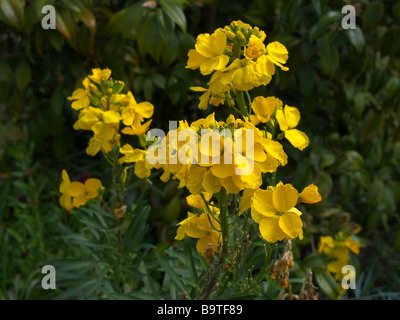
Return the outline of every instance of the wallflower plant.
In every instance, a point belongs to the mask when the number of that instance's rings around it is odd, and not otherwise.
[[[192,87],[193,92],[201,92],[198,108],[206,111],[210,106],[228,109],[230,115],[224,120],[216,119],[215,112],[190,123],[182,119],[166,135],[150,127],[155,109],[150,102],[137,102],[132,92],[122,93],[125,83],[112,79],[110,69],[95,69],[82,81],[83,87],[76,89],[68,99],[72,102],[71,107],[79,113],[73,129],[90,131],[92,135],[85,150],[88,155],[94,156],[100,153],[113,169],[116,201],[111,209],[117,219],[123,219],[125,210],[120,209],[125,205],[126,177],[131,169],[140,180],[149,178],[153,170],[162,170],[161,181],[177,180],[180,189],[186,189],[189,194],[185,200],[191,209],[185,218],[177,223],[175,240],[179,242],[189,238],[195,239],[197,251],[208,267],[197,286],[202,285],[197,297],[203,299],[218,297],[222,287],[240,281],[238,292],[245,294],[258,289],[267,274],[285,289],[289,280],[289,269],[293,268],[292,240],[302,239],[305,233],[301,209],[306,205],[318,203],[323,200],[316,185],[310,184],[300,192],[288,181],[276,181],[276,172],[290,161],[281,142],[285,137],[296,149],[303,150],[309,146],[310,140],[301,129],[299,108],[287,105],[280,98],[273,96],[252,96],[249,91],[257,87],[269,85],[278,68],[284,72],[290,71],[286,64],[290,54],[284,45],[276,41],[265,44],[266,36],[265,32],[240,21],[234,21],[230,25],[217,29],[211,34],[200,34],[196,40],[195,47],[188,52],[187,69],[198,70],[207,78],[207,85]],[[62,174],[60,205],[69,210],[83,206],[96,197],[101,197],[104,189],[99,179],[89,179],[83,183],[71,182],[65,169]],[[260,236],[258,246],[263,248],[266,263],[258,269],[256,280],[251,278],[252,270],[243,270],[241,266],[252,245],[250,237],[254,232]],[[275,263],[278,252],[277,243],[286,243],[283,263]],[[137,136],[142,148],[137,148],[125,141],[125,136]],[[319,250],[328,251],[332,249],[326,240]]]

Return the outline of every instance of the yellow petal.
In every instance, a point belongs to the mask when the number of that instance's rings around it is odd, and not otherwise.
[[[110,110],[103,113],[103,119],[104,123],[109,124],[118,124],[121,119],[122,119],[121,115],[116,111]]]
[[[186,186],[190,193],[194,194],[198,194],[202,191],[203,187],[202,184],[204,176],[207,171],[207,168],[196,166],[192,166],[187,175],[185,178]]]
[[[272,195],[273,203],[274,208],[279,212],[283,213],[289,210],[294,207],[297,203],[298,199],[298,191],[290,184],[282,185],[284,184],[278,184],[274,190]]]
[[[278,109],[276,112],[276,118],[280,127],[281,131],[285,131],[289,129],[289,126],[286,120],[284,113],[282,109]]]
[[[279,225],[280,216],[276,216],[272,217],[265,217],[260,221],[259,228],[262,237],[267,241],[271,243],[276,243],[274,242],[280,241],[286,238],[286,233],[282,231],[282,230]]]
[[[307,135],[303,132],[299,130],[295,129],[293,129],[285,131],[285,138],[296,148],[300,150],[302,150],[306,148],[309,144],[309,139]]]
[[[145,160],[143,160],[135,163],[134,172],[137,177],[141,179],[143,179],[149,177],[151,174],[151,170],[152,166]]]
[[[298,124],[300,120],[300,114],[299,110],[295,107],[290,107],[292,106],[285,105],[284,110],[285,119],[286,119],[289,129],[295,128]]]
[[[143,118],[148,118],[152,117],[154,111],[154,107],[151,103],[147,102],[143,102],[138,104],[135,106],[135,111],[140,114]]]
[[[78,208],[79,207],[85,205],[88,201],[88,196],[87,198],[86,194],[83,194],[79,195],[73,198],[73,202],[74,206]]]
[[[221,184],[218,178],[213,175],[211,170],[208,170],[206,174],[205,173],[204,178],[202,182],[202,185],[205,190],[210,193],[218,193],[221,189]]]
[[[85,195],[86,193],[86,189],[84,184],[80,182],[76,181],[75,181],[70,184],[70,189],[69,187],[70,194],[72,197],[76,197],[81,195]]]
[[[190,49],[188,53],[188,60],[186,68],[190,68],[190,69],[194,70],[200,67],[200,66],[207,58],[200,54],[200,53],[193,49]]]
[[[87,190],[88,194],[88,195],[90,198],[94,198],[98,196],[98,191],[102,186],[102,184],[100,180],[95,178],[90,178],[85,181],[85,186]]]
[[[250,209],[251,206],[253,201],[252,198],[256,190],[254,189],[245,189],[241,198],[240,197],[239,208],[239,214],[243,214],[246,210]]]
[[[266,190],[258,189],[258,190],[254,192],[252,199],[252,205],[256,211],[265,216],[270,217],[274,216],[277,212],[273,205],[273,191],[268,189]]]
[[[206,236],[199,239],[196,245],[196,250],[204,256],[205,254],[205,250],[210,247],[212,251],[217,252],[221,241],[221,237],[219,233],[215,231],[214,231]]]
[[[257,96],[259,97],[254,98],[251,106],[254,112],[263,123],[265,123],[269,121],[270,117],[274,111],[276,106],[275,103],[275,99],[274,97],[270,97],[266,98],[261,96]]]
[[[188,195],[190,196],[186,197],[186,201],[188,205],[198,209],[202,209],[206,208],[206,205],[201,195]],[[211,199],[211,198],[213,194],[212,193],[204,192],[203,195],[207,202],[208,201]]]
[[[285,212],[279,219],[279,225],[282,230],[291,238],[295,238],[301,233],[303,225],[302,221],[298,214],[297,214],[293,212]]]

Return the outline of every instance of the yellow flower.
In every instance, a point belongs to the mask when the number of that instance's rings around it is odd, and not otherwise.
[[[269,188],[265,190],[260,189],[255,192],[253,196],[253,202],[251,208],[251,213],[254,221],[259,224],[260,233],[265,240],[272,243],[285,239],[292,239],[298,236],[301,240],[303,238],[302,221],[300,217],[301,213],[295,206],[298,200],[298,191],[290,184],[284,184],[280,182],[275,188]]]
[[[286,62],[288,58],[288,52],[285,46],[279,42],[275,41],[267,45],[266,52],[267,50],[267,58],[276,65],[280,67],[283,71],[285,71],[289,70],[289,68],[282,65],[286,63]]]
[[[197,251],[204,256],[206,249],[210,247],[213,252],[217,252],[221,244],[221,236],[219,231],[220,229],[220,225],[216,219],[219,215],[219,211],[216,207],[212,207],[213,213],[204,212],[198,215],[188,212],[188,218],[178,223],[179,229],[178,227],[177,233],[176,240],[182,240],[187,236],[198,239],[196,247]]]
[[[101,150],[107,153],[111,151],[114,144],[119,139],[115,139],[116,135],[116,129],[113,125],[107,124],[104,122],[96,122],[92,127],[93,133],[94,131],[94,136],[89,140],[89,144],[86,150],[87,154],[94,156]]]
[[[68,211],[73,210],[74,206],[70,192],[70,188],[71,182],[69,177],[68,174],[65,169],[63,170],[62,171],[62,181],[60,185],[59,190],[60,191],[62,195],[59,200],[60,205]]]
[[[90,106],[85,108],[80,111],[78,120],[77,120],[73,126],[74,130],[92,130],[93,125],[98,122],[102,120],[103,114],[105,112],[100,109]]]
[[[322,198],[318,191],[318,187],[316,185],[312,184],[303,189],[303,190],[300,194],[300,200],[305,203],[312,204],[319,202],[323,199]]]
[[[148,129],[150,125],[152,120],[150,120],[143,124],[144,119],[152,117],[154,111],[154,107],[151,103],[147,102],[137,103],[136,102],[131,92],[129,92],[123,102],[124,105],[128,105],[122,111],[121,115],[123,124],[127,126],[121,132],[128,135],[137,135],[139,136],[145,134]]]
[[[350,251],[356,254],[359,254],[360,246],[360,242],[353,240],[351,236],[345,237],[342,232],[339,232],[334,239],[330,236],[321,236],[319,242],[318,253],[326,255],[332,259],[327,266],[327,270],[334,275],[336,280],[341,281],[343,276],[342,271],[343,266],[348,264],[350,256]]]
[[[309,143],[309,139],[307,135],[303,132],[294,128],[296,127],[299,122],[300,118],[300,112],[296,107],[292,107],[285,105],[284,109],[278,109],[276,112],[276,118],[279,124],[281,130],[284,132],[285,136],[294,147],[302,150],[307,147]]]
[[[254,98],[251,106],[255,114],[255,116],[251,118],[251,122],[255,125],[256,125],[261,122],[265,123],[269,121],[271,116],[275,110],[277,108],[282,107],[282,102],[280,99],[273,97],[268,97],[266,98],[261,96],[257,96],[259,97]]]
[[[199,209],[205,209],[206,207],[206,205],[201,195],[194,195],[192,194],[188,196],[187,195],[186,200],[187,204],[192,207]],[[210,200],[213,194],[211,193],[206,192],[204,193],[203,194],[203,195],[207,202],[208,201]]]
[[[134,174],[141,179],[149,177],[151,173],[151,169],[154,167],[146,160],[146,150],[138,149],[134,149],[130,144],[126,144],[118,150],[125,155],[119,159],[119,163],[135,163]]]
[[[226,42],[227,38],[224,32],[218,29],[211,35],[207,33],[205,34],[200,34],[197,38],[195,46],[195,49],[190,50],[188,54],[189,59],[186,67],[194,70],[200,67],[200,71],[203,75],[207,75],[215,70],[219,70],[225,67],[229,61],[229,57],[223,54],[226,46]]]
[[[246,58],[250,59],[257,58],[262,55],[265,54],[266,49],[262,39],[254,35],[251,35],[246,49],[245,50],[244,55],[245,53]]]
[[[100,180],[93,178],[88,178],[84,184],[80,182],[76,181],[71,183],[69,188],[70,194],[73,198],[73,205],[77,208],[86,204],[89,200],[98,196],[100,190],[103,188]]]
[[[84,89],[80,88],[76,89],[77,90],[73,91],[72,96],[68,97],[67,99],[71,101],[73,101],[71,105],[72,109],[79,110],[88,107],[90,103],[90,96],[89,98],[90,90],[90,82],[88,78],[85,78],[82,83],[84,85]]]
[[[100,180],[94,178],[90,178],[86,180],[84,184],[77,181],[71,182],[66,170],[62,170],[62,181],[60,185],[59,190],[62,194],[60,198],[60,205],[69,211],[76,207],[77,208],[86,204],[90,199],[98,197],[99,191],[104,189]]]
[[[122,163],[127,163],[136,162],[143,159],[143,150],[139,149],[133,149],[132,145],[126,144],[124,146],[119,149],[119,152],[125,155],[119,159],[119,161],[122,165]]]
[[[108,80],[111,75],[111,70],[107,68],[106,69],[94,68],[96,69],[92,69],[92,75],[88,75],[89,79],[98,84],[101,84],[101,80],[103,79],[106,81]]]

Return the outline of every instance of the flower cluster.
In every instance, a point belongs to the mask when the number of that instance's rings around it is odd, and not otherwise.
[[[104,190],[101,181],[95,178],[90,178],[86,179],[84,183],[77,181],[73,181],[72,183],[66,170],[62,170],[62,181],[59,188],[60,193],[62,194],[59,200],[60,205],[68,211],[72,210],[73,208],[77,208],[86,204],[92,199],[96,198],[101,195]]]
[[[121,81],[115,81],[110,78],[111,74],[111,69],[92,69],[92,74],[85,78],[83,82],[84,89],[80,88],[75,90],[72,95],[68,99],[72,101],[71,107],[76,110],[79,110],[79,117],[74,125],[74,129],[79,130],[89,130],[93,132],[93,137],[89,140],[89,144],[86,150],[87,154],[93,156],[101,151],[105,153],[110,153],[115,145],[120,146],[121,133],[128,135],[135,135],[140,136],[144,135],[150,126],[151,120],[145,121],[145,119],[151,118],[155,109],[152,104],[148,102],[137,103],[133,95],[129,90],[127,94],[120,94],[125,84]],[[121,131],[121,124],[125,126]]]
[[[194,70],[200,68],[200,72],[204,75],[208,75],[214,72],[208,84],[208,88],[198,87],[193,87],[192,90],[204,92],[200,99],[199,109],[206,109],[209,103],[215,106],[222,104],[227,100],[231,100],[231,92],[236,93],[237,90],[246,91],[251,90],[255,87],[266,85],[271,81],[272,77],[275,73],[275,66],[279,66],[282,70],[287,71],[289,68],[284,66],[288,58],[288,51],[284,45],[276,41],[265,46],[264,41],[267,35],[257,27],[252,28],[249,24],[244,23],[240,21],[233,21],[230,25],[216,30],[213,34],[200,34],[196,40],[195,49],[190,50],[188,54],[189,58],[187,64],[187,68]]]
[[[148,149],[148,157],[156,168],[163,168],[166,176],[172,176],[180,181],[180,187],[185,187],[193,194],[200,194],[201,192],[218,193],[223,186],[227,193],[237,193],[245,189],[255,189],[262,185],[262,173],[269,172],[275,172],[278,166],[287,164],[287,156],[280,143],[264,136],[263,132],[257,128],[250,122],[236,119],[231,114],[225,122],[221,121],[216,122],[214,113],[205,118],[197,120],[189,125],[186,121],[181,121],[177,130],[171,130],[164,138],[159,140]]]
[[[360,242],[356,241],[350,236],[346,236],[341,232],[339,232],[334,239],[330,236],[321,236],[318,249],[318,253],[322,253],[333,259],[332,260],[327,267],[330,273],[334,274],[337,280],[341,280],[343,276],[342,271],[342,266],[347,265],[350,257],[350,252],[353,252],[355,254],[359,254],[360,248]]]
[[[186,198],[187,204],[195,209],[195,213],[188,212],[188,218],[180,222],[175,239],[177,240],[181,240],[188,237],[200,239],[197,242],[196,249],[204,256],[207,248],[214,252],[218,252],[221,241],[220,222],[218,218],[220,213],[219,208],[205,202],[211,199],[213,193],[204,193],[204,199],[199,195],[191,195]]]

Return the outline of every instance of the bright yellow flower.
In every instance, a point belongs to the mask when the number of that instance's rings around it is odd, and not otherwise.
[[[284,109],[278,109],[276,112],[276,118],[279,124],[281,130],[284,132],[285,136],[294,147],[302,150],[307,147],[309,143],[309,139],[307,135],[303,132],[294,128],[296,127],[299,122],[300,118],[300,112],[296,107],[292,107],[285,105]]]
[[[71,182],[66,170],[62,170],[62,181],[59,190],[62,194],[60,198],[60,205],[69,211],[76,207],[77,208],[84,205],[91,199],[98,197],[99,193],[99,190],[105,190],[100,180],[94,178],[90,178],[86,180],[84,184],[80,182],[75,181]]]
[[[326,255],[332,259],[327,266],[328,271],[334,275],[337,281],[341,281],[343,276],[342,271],[343,266],[348,264],[350,256],[350,251],[356,254],[359,254],[360,246],[360,242],[353,240],[351,236],[345,237],[342,232],[339,232],[335,238],[328,236],[324,236],[320,237],[318,252]]]
[[[62,195],[59,200],[60,205],[68,211],[73,210],[74,206],[70,192],[70,188],[71,182],[69,177],[68,174],[65,169],[63,170],[62,171],[62,181],[60,185],[59,190],[60,191]]]
[[[102,120],[104,111],[100,109],[90,106],[86,108],[85,108],[80,111],[78,120],[77,120],[73,126],[74,130],[92,130],[93,125],[98,122]]]
[[[204,212],[198,215],[188,212],[188,218],[178,223],[179,229],[178,227],[177,233],[176,240],[181,240],[188,236],[192,238],[197,238],[199,239],[196,246],[197,251],[204,256],[206,249],[210,247],[212,251],[217,252],[221,244],[221,236],[219,231],[220,229],[220,225],[216,219],[219,215],[219,210],[214,207],[210,209],[214,211],[212,213]]]
[[[119,151],[121,153],[125,155],[119,159],[120,164],[125,163],[129,163],[136,162],[143,159],[143,150],[139,149],[134,149],[131,145],[127,144],[126,144],[120,148]]]
[[[277,108],[282,107],[282,102],[280,99],[273,97],[268,97],[266,98],[261,96],[257,96],[259,97],[254,98],[251,106],[255,114],[255,117],[252,117],[252,121],[251,122],[255,125],[256,125],[261,122],[265,123],[269,121],[271,116],[275,110]]]
[[[88,178],[84,184],[80,182],[76,181],[72,182],[69,189],[70,194],[73,198],[73,205],[77,208],[86,204],[89,200],[98,196],[99,190],[103,189],[101,181],[97,179],[93,178]]]
[[[300,194],[300,200],[305,203],[312,204],[319,202],[323,199],[322,198],[318,191],[318,187],[316,185],[312,184],[303,189],[303,190]]]
[[[188,196],[187,195],[186,200],[187,204],[192,207],[199,209],[206,209],[206,205],[201,195],[194,195],[192,194]],[[207,202],[208,201],[210,200],[213,194],[212,193],[204,192],[206,193],[202,193]]]
[[[280,182],[274,189],[270,188],[266,190],[258,189],[253,196],[253,202],[251,208],[251,213],[254,221],[259,224],[260,233],[265,240],[272,243],[285,239],[292,239],[298,236],[301,240],[303,238],[302,221],[300,217],[301,213],[295,206],[298,200],[298,191],[290,184],[284,184]]]
[[[88,78],[85,78],[83,81],[84,89],[80,88],[79,88],[74,91],[73,90],[72,96],[68,97],[67,99],[71,101],[73,101],[71,105],[72,109],[79,110],[88,107],[90,103],[90,82]]]
[[[88,75],[89,79],[98,84],[101,84],[101,80],[103,79],[106,81],[108,80],[111,75],[111,70],[107,68],[106,69],[94,68],[96,69],[92,69],[92,75]]]
[[[282,65],[286,63],[286,62],[288,58],[288,52],[285,46],[279,42],[275,41],[267,45],[267,58],[276,65],[280,67],[283,71],[287,71],[290,69]]]
[[[263,40],[258,37],[254,35],[251,35],[247,46],[244,53],[246,57],[246,58],[251,59],[257,58],[262,55],[265,54],[266,50]]]
[[[226,46],[226,42],[227,38],[224,32],[218,29],[212,35],[208,34],[200,34],[197,38],[195,46],[195,49],[190,50],[188,54],[189,59],[186,67],[194,70],[200,67],[200,71],[203,75],[207,75],[215,70],[219,70],[225,67],[229,61],[229,57],[223,54]]]

